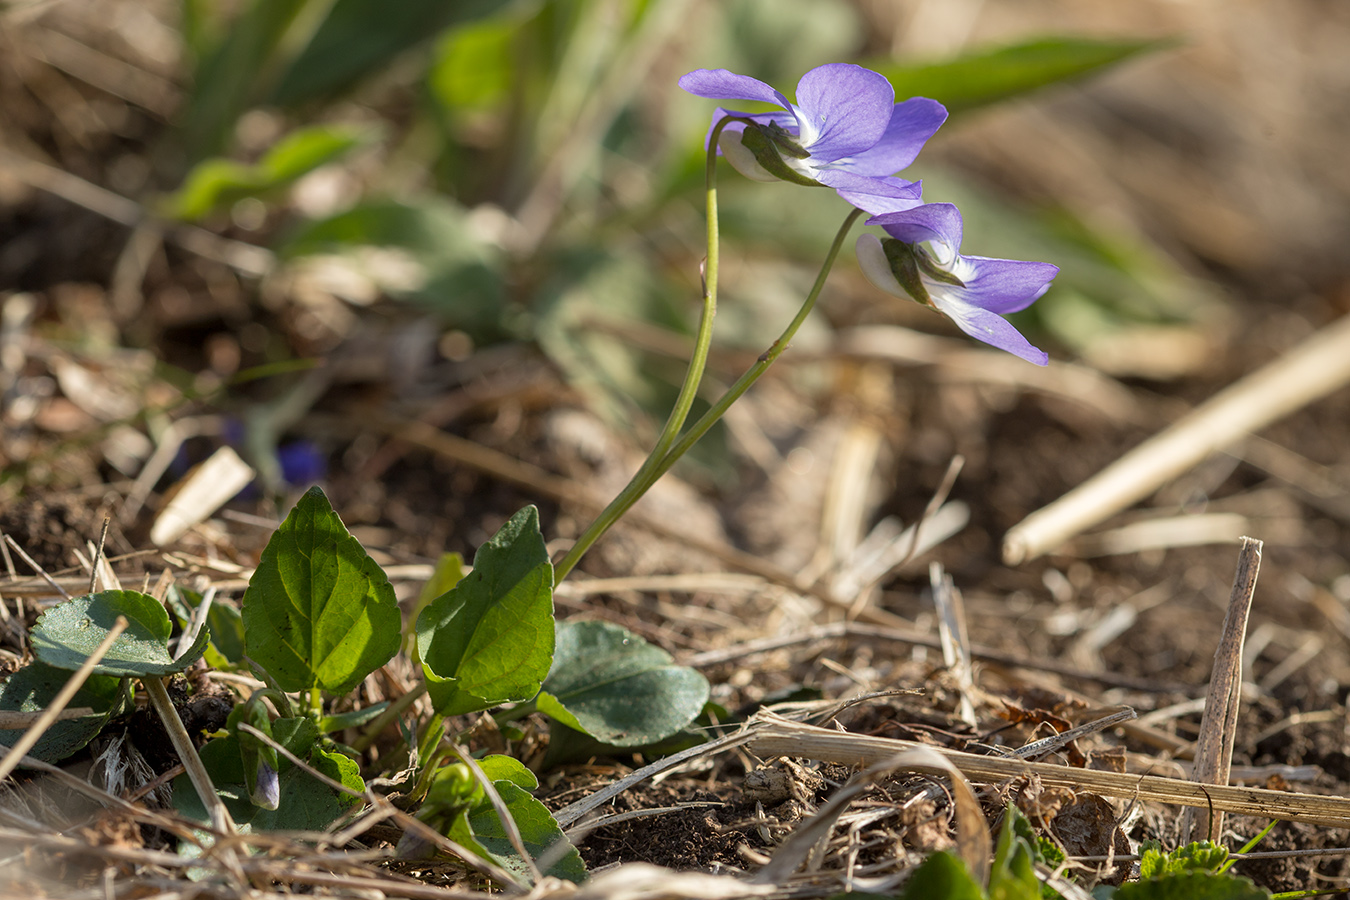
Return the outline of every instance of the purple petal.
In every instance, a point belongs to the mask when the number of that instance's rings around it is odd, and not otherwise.
[[[888,80],[876,72],[851,64],[828,64],[809,71],[800,80],[797,90],[797,108],[803,146],[810,150],[813,158],[827,162],[858,154],[876,145],[886,132],[894,101],[894,91]]]
[[[907,168],[915,159],[925,143],[947,119],[947,110],[939,102],[926,98],[912,98],[894,106],[886,131],[877,144],[870,149],[854,155],[848,164],[849,170],[866,175],[889,175]]]
[[[858,175],[837,169],[823,168],[814,173],[820,183],[836,189],[842,196],[847,192],[849,196],[868,195],[900,201],[907,201],[907,208],[920,201],[922,187],[917,183],[909,182],[899,178],[878,178]],[[854,205],[866,210],[865,206],[850,200]]]
[[[876,180],[895,189],[889,194],[880,194],[850,190],[838,190],[839,195],[850,204],[875,216],[909,210],[922,204],[922,182],[909,182],[897,177],[890,176]],[[891,196],[898,192],[902,193],[906,196]]]
[[[724,69],[699,69],[682,76],[678,83],[681,88],[692,94],[711,99],[733,99],[756,100],[776,104],[786,109],[792,106],[783,95],[764,82],[750,77],[736,74]]]
[[[1048,354],[1030,344],[1012,325],[995,313],[970,305],[956,295],[962,293],[958,290],[950,292],[930,289],[930,296],[937,308],[948,316],[964,332],[970,336],[1035,364],[1044,366],[1048,364]]]
[[[957,275],[966,283],[966,289],[961,292],[963,301],[980,308],[1001,315],[1021,311],[1045,293],[1051,281],[1059,271],[1058,267],[1048,263],[975,257],[963,257],[963,264],[958,267]]]
[[[959,253],[963,232],[963,224],[961,214],[955,205],[948,203],[934,203],[924,205],[905,211],[880,215],[868,220],[866,224],[882,226],[890,235],[906,243],[936,242],[945,246],[946,252],[940,262],[947,263]]]

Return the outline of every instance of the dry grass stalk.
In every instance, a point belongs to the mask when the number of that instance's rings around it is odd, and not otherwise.
[[[1327,394],[1350,381],[1350,316],[1344,316],[1286,352],[1278,359],[1233,384],[1072,491],[1023,520],[1006,534],[1002,554],[1007,565],[1016,565],[1054,549],[1077,534],[1147,496],[1216,451]]]
[[[1229,782],[1241,691],[1245,634],[1261,560],[1262,541],[1247,537],[1243,537],[1222,636],[1216,653],[1199,734],[1196,742],[1192,780],[1200,784],[1225,785]],[[1198,839],[1199,814],[1195,808],[1188,808],[1181,819],[1181,838],[1183,843]],[[1216,841],[1222,833],[1224,811],[1220,806],[1211,810],[1207,837]]]
[[[1090,770],[1043,762],[1029,762],[1013,757],[984,756],[939,748],[939,752],[973,782],[992,782],[1034,776],[1047,786],[1092,791],[1103,795],[1130,800],[1148,801],[1342,828],[1350,827],[1350,799],[1225,785],[1203,785],[1181,779]],[[866,765],[885,759],[909,747],[926,746],[909,741],[838,732],[797,723],[767,711],[757,714],[748,749],[762,757],[785,755],[852,765]]]
[[[944,664],[954,677],[959,694],[957,713],[959,718],[973,729],[977,727],[972,696],[974,684],[963,599],[952,578],[944,572],[940,563],[935,561],[930,566],[930,583],[935,606],[938,612],[938,627]]]

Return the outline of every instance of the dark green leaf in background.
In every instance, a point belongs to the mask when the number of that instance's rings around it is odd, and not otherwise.
[[[402,618],[394,594],[383,571],[348,532],[319,487],[310,488],[269,541],[241,602],[248,655],[268,672],[284,690],[295,691],[318,687],[334,694],[345,694],[398,652]]]
[[[190,163],[223,150],[238,117],[258,99],[265,80],[276,72],[270,62],[296,18],[307,5],[314,5],[308,0],[253,0],[234,20],[224,27],[224,37],[214,49],[208,52],[197,68],[192,98],[185,104],[185,112],[179,124],[186,160]]]
[[[312,38],[281,78],[272,96],[272,102],[282,106],[292,106],[342,90],[361,78],[382,68],[397,54],[433,37],[451,25],[488,16],[506,7],[511,0],[399,0],[391,3],[386,0],[336,0]]]
[[[697,716],[710,695],[707,680],[695,670],[675,664],[669,654],[619,626],[603,622],[567,622],[559,625],[554,663],[537,701],[539,710],[570,727],[617,746],[634,746],[653,743],[679,731]]]
[[[1075,37],[1048,37],[997,48],[980,50],[945,61],[921,65],[901,65],[887,59],[862,63],[890,79],[898,99],[920,96],[938,100],[952,113],[962,112],[1032,91],[1048,85],[1083,76],[1136,55],[1169,46],[1170,42],[1155,40],[1098,40]]]
[[[440,715],[452,715],[485,709],[507,701],[526,701],[535,695],[552,662],[554,646],[552,591],[553,571],[539,526],[537,510],[532,505],[516,513],[475,555],[473,571],[451,590],[432,602],[417,620],[417,648],[433,703]]]
[[[129,624],[93,671],[98,674],[119,677],[161,676],[181,672],[201,656],[209,639],[209,631],[204,627],[193,645],[175,661],[169,646],[172,625],[165,607],[152,596],[134,591],[105,591],[74,598],[50,609],[39,618],[31,633],[31,643],[37,657],[48,665],[71,670],[79,668],[105,638],[119,616],[124,616]]]
[[[435,313],[445,324],[467,331],[478,344],[496,341],[510,334],[513,326],[506,316],[500,248],[485,239],[463,206],[445,197],[425,196],[412,203],[371,199],[331,218],[302,225],[277,248],[281,256],[289,260],[316,254],[342,254],[354,259],[359,267],[363,255],[372,247],[393,250],[401,254],[407,270],[394,279],[377,272],[368,273],[380,289],[397,298],[413,302]]]
[[[68,705],[72,709],[88,707],[94,711],[92,715],[55,721],[43,734],[27,755],[48,762],[59,761],[83,747],[100,732],[111,716],[121,711],[127,699],[127,685],[122,679],[104,675],[90,675]],[[0,686],[0,711],[40,712],[45,709],[70,679],[72,672],[34,661],[11,674]],[[26,729],[0,729],[0,744],[11,746],[22,737]]]

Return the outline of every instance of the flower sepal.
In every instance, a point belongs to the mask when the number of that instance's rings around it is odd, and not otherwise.
[[[792,135],[776,123],[764,125],[750,123],[741,131],[724,131],[719,142],[719,147],[726,158],[740,173],[756,181],[784,181],[805,186],[824,186],[794,168],[784,159],[784,155],[797,159],[807,159],[811,155],[795,141]]]

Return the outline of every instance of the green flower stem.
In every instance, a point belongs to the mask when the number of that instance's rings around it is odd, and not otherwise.
[[[768,369],[787,348],[790,342],[815,306],[830,271],[854,222],[863,214],[863,210],[855,209],[846,218],[835,238],[813,286],[798,313],[777,340],[758,359],[690,429],[655,467],[655,477],[664,474],[685,453],[697,443],[726,412]]]
[[[636,474],[587,529],[554,569],[554,584],[561,582],[596,541],[650,488],[666,469],[660,467],[679,434],[695,400],[708,357],[716,311],[720,240],[716,185],[717,144],[723,128],[736,118],[724,117],[709,136],[705,172],[706,196],[707,247],[703,283],[703,306],[692,357],[674,407],[654,447]]]

